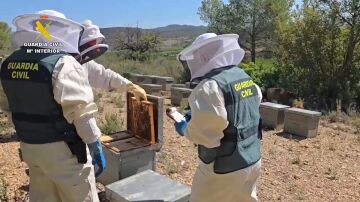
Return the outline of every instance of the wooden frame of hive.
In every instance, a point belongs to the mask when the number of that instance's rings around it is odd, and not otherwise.
[[[163,142],[163,106],[164,102],[163,98],[155,96],[148,95],[148,101],[136,101],[135,97],[131,93],[127,93],[127,130],[111,134],[104,135],[100,138],[104,146],[108,148],[115,153],[119,153],[125,151],[142,148],[146,148],[152,150],[159,151],[162,146]]]

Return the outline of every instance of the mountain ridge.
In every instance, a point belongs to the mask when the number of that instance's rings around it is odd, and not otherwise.
[[[154,33],[158,35],[162,41],[171,40],[175,39],[178,40],[178,39],[189,40],[193,39],[199,35],[205,33],[206,33],[208,28],[205,26],[186,25],[186,24],[181,25],[179,24],[171,24],[169,25],[160,27],[152,28],[138,28],[144,33]],[[120,35],[122,37],[126,35],[126,29],[131,28],[135,29],[135,27],[107,27],[105,28],[100,28],[101,32],[105,37],[108,44],[115,44]]]

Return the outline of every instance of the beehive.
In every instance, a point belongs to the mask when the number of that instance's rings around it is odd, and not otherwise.
[[[152,95],[161,96],[162,85],[154,84],[142,84],[141,86],[146,92],[147,93]]]
[[[173,82],[174,82],[174,78],[170,77],[165,77],[155,76],[157,77],[153,77],[153,83],[156,84],[157,84],[162,86],[162,90],[167,91],[169,91]]]
[[[289,106],[283,105],[269,102],[265,102],[260,104],[260,112],[262,120],[262,125],[266,127],[272,128],[276,130],[278,130],[283,129],[284,125],[285,109],[291,107]]]
[[[184,84],[172,84],[171,87],[180,88],[186,88],[186,85]]]
[[[320,120],[321,112],[319,112],[307,110],[296,108],[289,108],[285,110],[285,115],[284,132],[293,134],[305,137],[314,137],[317,135],[319,122]]]
[[[192,89],[184,88],[178,88],[172,87],[171,90],[171,104],[175,106],[180,106],[184,103],[187,103],[187,100],[191,93],[192,93]]]
[[[155,96],[148,95],[148,101],[139,102],[129,93],[127,97],[127,130],[108,135],[102,136],[103,148],[107,163],[107,167],[103,174],[98,179],[101,183],[106,185],[148,169],[153,170],[155,169],[155,152],[161,149],[163,142],[163,98]]]

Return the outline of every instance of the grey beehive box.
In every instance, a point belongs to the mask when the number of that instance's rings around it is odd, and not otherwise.
[[[171,104],[175,106],[180,106],[182,102],[187,102],[187,98],[189,97],[192,92],[192,89],[184,88],[180,88],[172,87],[171,90]]]
[[[260,113],[262,120],[262,125],[266,127],[272,128],[276,130],[278,130],[283,129],[284,125],[285,110],[286,108],[290,108],[290,106],[283,105],[269,102],[265,102],[260,104]]]
[[[113,202],[141,202],[139,201],[148,202],[188,202],[189,200],[191,189],[187,186],[186,186],[168,178],[150,170],[145,171],[135,175],[108,185],[105,187],[106,193],[106,198]]]
[[[171,87],[180,88],[186,88],[185,84],[172,84]]]
[[[317,135],[318,131],[319,121],[321,116],[321,112],[319,112],[307,110],[296,108],[289,108],[285,110],[285,117],[284,132],[305,137],[314,137]]]
[[[150,169],[155,171],[156,153],[158,151],[160,151],[163,143],[163,116],[164,98],[155,96],[148,95],[148,100],[154,103],[154,115],[156,143],[152,145],[148,145],[143,147],[131,149],[123,151],[117,152],[104,145],[102,146],[107,163],[107,167],[103,173],[96,179],[100,182],[105,185],[109,184],[138,173]],[[115,135],[124,136],[128,135],[131,136],[131,134],[127,134],[126,135],[127,131],[123,131],[115,134]],[[125,138],[114,143],[120,142],[126,140]]]
[[[149,94],[157,96],[161,96],[162,85],[154,84],[141,84],[141,87]]]
[[[174,78],[170,77],[165,77],[155,76],[157,77],[153,77],[153,83],[157,84],[162,86],[162,90],[166,91],[170,90],[171,86],[174,81]]]

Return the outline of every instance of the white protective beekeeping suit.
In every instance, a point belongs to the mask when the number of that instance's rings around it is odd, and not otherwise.
[[[69,202],[90,201],[99,201],[95,184],[94,170],[91,157],[88,150],[87,155],[88,162],[85,164],[79,164],[76,157],[71,152],[64,141],[45,144],[28,144],[21,142],[21,148],[24,161],[28,164],[30,172],[30,201],[65,201]],[[62,106],[64,118],[70,123],[74,124],[79,135],[86,144],[94,142],[100,137],[101,133],[95,122],[94,114],[98,111],[93,99],[93,92],[88,80],[88,74],[81,65],[74,57],[67,55],[61,57],[56,64],[52,76],[53,92],[55,101]],[[44,16],[51,23],[47,30],[51,36],[51,41],[39,37],[36,42],[60,42],[64,45],[58,48],[63,52],[79,55],[78,44],[83,28],[81,24],[66,19],[65,15],[56,11],[49,10],[45,10],[34,14],[21,15],[15,18],[13,22],[17,29],[12,38],[16,45],[21,46],[25,43],[32,42],[40,33],[36,28],[35,21]],[[7,100],[1,88],[0,97],[0,107],[4,110],[9,110]]]
[[[99,27],[93,24],[90,20],[86,20],[83,24],[85,29],[80,41],[80,50],[81,62],[85,70],[88,74],[89,83],[93,89],[97,89],[106,90],[116,89],[121,92],[129,90],[133,91],[136,97],[140,97],[146,100],[146,92],[141,88],[119,74],[115,72],[110,69],[106,69],[103,65],[99,64],[93,60],[106,52],[109,46],[103,42],[105,42],[105,37],[101,33]]]
[[[203,145],[208,148],[214,148],[220,146],[220,140],[224,137],[223,130],[228,127],[227,113],[223,94],[215,80],[203,79],[194,89],[189,98],[189,104],[192,112],[192,116],[184,135],[195,144]],[[248,202],[257,201],[255,181],[259,178],[261,161],[249,167],[233,172],[225,174],[216,174],[213,170],[213,163],[207,164],[200,162],[193,180],[191,198],[191,202]],[[178,55],[178,59],[189,68],[192,80],[203,76],[212,70],[223,67],[240,64],[244,56],[244,50],[239,47],[238,40],[238,35],[231,34],[218,36],[212,33],[206,33],[198,37],[193,44],[184,50]],[[256,85],[258,92],[258,99],[261,100],[262,96],[260,88]],[[212,43],[217,41],[221,43]]]

